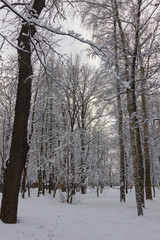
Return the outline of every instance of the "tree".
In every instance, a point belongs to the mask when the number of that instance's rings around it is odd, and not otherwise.
[[[88,159],[89,157],[88,152],[88,148],[89,143],[87,141],[89,133],[88,134],[88,129],[92,121],[89,120],[89,114],[91,119],[93,115],[93,108],[96,107],[97,102],[100,101],[99,97],[103,95],[103,82],[104,78],[100,76],[99,73],[88,66],[82,64],[79,56],[76,56],[74,60],[70,56],[66,65],[63,69],[63,73],[59,80],[57,84],[56,94],[58,101],[62,106],[63,112],[62,117],[63,115],[64,129],[63,128],[65,141],[63,144],[65,145],[64,150],[64,166],[66,166],[66,188],[68,193],[67,197],[69,203],[72,198],[72,193],[75,193],[76,188],[81,188],[81,193],[85,194],[87,185],[86,181],[88,173],[87,172]],[[97,113],[96,120],[101,115],[103,111],[98,115]]]
[[[144,191],[143,193],[144,183],[143,162],[141,146],[140,133],[139,124],[138,126],[137,109],[136,103],[135,86],[135,82],[136,74],[135,76],[136,66],[135,67],[136,62],[138,49],[138,43],[140,27],[140,18],[142,1],[138,1],[137,4],[136,12],[137,16],[135,24],[135,34],[133,55],[132,59],[131,68],[131,77],[130,79],[129,72],[129,66],[130,66],[127,55],[126,44],[125,36],[123,30],[121,21],[119,15],[118,5],[116,0],[114,2],[116,18],[120,33],[122,46],[125,62],[125,72],[126,82],[130,82],[131,86],[131,87],[127,89],[127,103],[128,111],[130,119],[129,121],[130,125],[130,133],[131,139],[132,153],[134,168],[134,181],[136,194],[136,198],[138,215],[143,215],[142,205],[144,205]]]
[[[4,180],[4,175],[5,165],[7,160],[9,156],[9,152],[11,137],[13,123],[14,111],[15,98],[17,85],[17,65],[15,60],[13,56],[12,56],[4,63],[3,64],[1,69],[0,88],[1,101],[0,102],[0,119],[1,125],[0,134],[1,138],[0,143],[0,157],[2,162],[1,163],[1,180],[0,178],[1,186],[1,191],[2,191]]]
[[[27,129],[29,113],[30,109],[31,89],[31,85],[33,74],[31,59],[31,38],[33,38],[36,32],[36,26],[24,20],[23,20],[21,28],[18,39],[18,67],[19,71],[18,80],[18,86],[14,122],[12,139],[9,160],[6,167],[4,179],[4,190],[2,199],[1,214],[1,220],[5,223],[16,223],[17,219],[17,215],[18,197],[22,172],[24,168],[27,156],[28,151],[27,134]],[[45,5],[45,0],[34,0],[31,7],[30,12],[28,9],[29,18],[37,19]]]
[[[118,67],[121,69],[118,78],[119,76],[126,89],[126,93],[127,107],[129,116],[130,134],[132,154],[134,166],[134,172],[135,184],[138,194],[136,194],[138,215],[142,215],[142,209],[141,205],[144,206],[144,178],[143,159],[144,157],[142,149],[142,137],[143,133],[140,127],[138,112],[138,104],[137,83],[139,80],[140,65],[139,52],[139,47],[141,47],[150,39],[150,35],[146,34],[148,25],[152,18],[156,10],[154,6],[151,12],[146,15],[147,10],[146,9],[150,7],[150,2],[145,3],[141,1],[133,1],[126,5],[119,1],[110,1],[106,3],[102,1],[101,2],[95,1],[84,1],[83,16],[83,22],[87,22],[89,26],[92,26],[94,30],[94,37],[102,49],[102,51],[109,55],[109,58],[104,58],[102,54],[95,50],[96,54],[99,54],[103,61],[116,65],[116,61],[112,59],[117,59],[116,54],[118,57]],[[116,71],[116,79],[117,77],[117,67],[115,67]],[[133,36],[129,40],[129,34]],[[117,38],[113,42],[113,36]],[[116,28],[117,34],[114,34]],[[114,51],[110,50],[114,48]]]
[[[120,161],[120,201],[124,201],[125,203],[125,194],[126,186],[125,161],[125,150],[124,143],[123,124],[123,115],[121,99],[121,88],[119,72],[118,48],[117,29],[117,23],[114,12],[114,5],[113,1],[111,1],[113,10],[113,15],[114,35],[114,50],[115,62],[115,66],[116,80],[117,98],[118,116],[118,125],[119,143]]]

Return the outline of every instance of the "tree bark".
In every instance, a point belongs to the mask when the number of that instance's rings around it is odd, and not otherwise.
[[[138,179],[137,179],[139,183],[139,191],[141,204],[144,208],[144,171],[143,162],[142,147],[140,135],[140,131],[138,119],[137,114],[137,109],[136,98],[135,89],[136,69],[136,62],[138,55],[139,38],[140,26],[140,22],[141,10],[142,0],[137,0],[137,9],[136,20],[135,35],[135,39],[132,64],[131,69],[131,88],[130,92],[131,96],[131,103],[130,101],[131,106],[131,110],[130,114],[132,123],[133,123],[133,127],[132,131],[134,131],[135,137],[136,146],[136,150],[138,169]],[[143,214],[141,210],[138,213],[138,215],[142,215]]]
[[[86,194],[87,190],[86,179],[83,177],[86,175],[85,166],[85,118],[87,105],[84,101],[83,95],[81,101],[82,101],[81,112],[81,127],[80,132],[81,130],[80,134],[81,144],[81,167],[80,165],[81,173],[80,171],[81,177],[81,181],[82,181],[81,186],[81,194]],[[83,182],[82,180],[83,179]]]
[[[25,198],[25,193],[27,189],[29,189],[29,179],[27,180],[28,167],[30,155],[31,139],[32,139],[33,129],[34,121],[35,111],[36,101],[38,92],[38,88],[37,86],[36,92],[35,94],[33,103],[33,107],[31,115],[31,125],[30,132],[28,138],[28,150],[27,157],[25,165],[23,172],[22,179],[22,198]],[[27,195],[30,195],[29,191],[28,192],[29,194]]]
[[[150,155],[149,136],[148,117],[148,111],[147,106],[146,95],[145,84],[146,86],[145,72],[143,64],[143,60],[141,54],[141,50],[139,47],[139,58],[140,68],[141,86],[142,90],[141,95],[141,104],[143,120],[143,134],[144,138],[143,143],[144,154],[145,166],[145,189],[146,199],[152,200],[151,179],[151,172],[150,168],[151,162]]]
[[[29,113],[30,109],[31,89],[31,85],[33,73],[32,65],[31,60],[31,46],[30,37],[33,37],[35,33],[35,25],[30,26],[28,22],[23,22],[19,35],[18,40],[18,62],[19,66],[18,85],[17,96],[15,110],[15,114],[13,130],[11,146],[9,160],[6,167],[4,179],[4,190],[2,199],[1,212],[1,220],[5,223],[17,223],[17,216],[18,198],[22,172],[24,168],[27,156],[28,151],[27,134],[27,129]],[[34,0],[32,7],[33,14],[37,13],[36,17],[38,17],[42,10],[45,5],[45,0]]]
[[[121,22],[119,15],[118,5],[116,0],[114,0],[114,4],[116,20],[118,24],[119,28],[122,47],[122,51],[124,56],[125,68],[125,77],[126,81],[131,83],[129,88],[127,88],[127,107],[129,115],[130,120],[129,121],[130,129],[131,145],[133,161],[134,171],[134,181],[136,197],[137,209],[138,215],[143,215],[143,211],[142,206],[144,206],[144,186],[143,182],[144,180],[143,165],[143,161],[141,148],[140,133],[137,115],[136,97],[135,92],[135,69],[137,57],[138,42],[139,38],[140,20],[140,13],[141,13],[140,9],[142,2],[141,0],[138,0],[136,22],[135,39],[133,57],[131,67],[131,77],[129,74],[129,70],[130,64],[127,56],[126,45],[125,37]]]
[[[124,202],[126,201],[125,196],[125,187],[126,183],[125,174],[125,153],[124,148],[123,129],[123,116],[121,100],[121,91],[120,84],[119,71],[118,56],[118,52],[117,33],[117,22],[115,18],[114,21],[114,44],[115,66],[115,70],[117,77],[116,82],[117,98],[118,116],[118,128],[119,142],[120,160],[120,202]],[[113,8],[114,10],[114,5]]]

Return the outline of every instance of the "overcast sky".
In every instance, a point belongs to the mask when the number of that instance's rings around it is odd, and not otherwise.
[[[86,49],[89,47],[87,44],[82,43],[77,40],[73,39],[74,38],[68,37],[58,36],[57,38],[62,40],[63,41],[59,42],[60,47],[57,50],[62,54],[68,54],[68,56],[71,52],[74,56],[77,53],[81,54],[83,57],[83,62],[88,62],[92,64],[97,65],[98,64],[98,60],[94,59],[93,60],[88,58]],[[75,18],[73,19],[69,17],[66,18],[68,19],[62,22],[63,29],[64,27],[63,31],[72,30],[77,33],[81,34],[84,39],[88,39],[91,40],[91,31],[85,29],[85,27],[81,25],[80,17]],[[8,55],[16,53],[16,49],[15,49],[11,46],[9,44],[5,44],[5,48],[4,46],[3,49],[0,50],[0,54],[3,60],[4,59],[8,56]],[[1,10],[0,22],[4,17],[2,12]],[[3,34],[3,29],[4,28],[0,29],[2,34]],[[5,34],[7,35],[6,31]]]
[[[89,62],[92,64],[98,64],[98,59],[92,59],[88,57],[87,56],[87,48],[89,48],[89,45],[81,42],[70,37],[64,37],[64,38],[60,44],[61,44],[60,51],[68,54],[72,53],[73,54],[80,53],[83,57],[84,62]],[[76,19],[69,19],[69,17],[64,25],[65,30],[72,30],[77,33],[82,35],[81,36],[85,39],[92,40],[91,37],[91,31],[87,30],[84,26],[83,27],[80,21],[80,18]]]

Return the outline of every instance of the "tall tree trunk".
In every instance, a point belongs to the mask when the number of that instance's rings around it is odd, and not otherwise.
[[[115,65],[115,69],[117,77],[116,82],[117,98],[118,116],[118,126],[119,142],[120,160],[120,202],[124,202],[126,201],[125,196],[125,184],[126,186],[125,179],[125,153],[124,148],[123,129],[123,116],[121,100],[121,91],[120,84],[119,71],[118,56],[118,52],[117,33],[117,22],[115,18],[114,21],[114,47]]]
[[[137,6],[135,34],[135,39],[133,55],[132,59],[131,74],[131,92],[130,90],[131,96],[131,119],[134,125],[135,138],[136,144],[137,160],[138,164],[139,192],[141,199],[141,204],[144,208],[144,173],[143,160],[142,149],[141,144],[140,131],[137,114],[137,109],[136,98],[135,89],[136,69],[136,63],[138,55],[139,38],[140,26],[140,22],[141,10],[142,0],[137,0]]]
[[[43,175],[43,180],[42,178],[43,182],[43,190],[42,188],[43,192],[43,195],[45,195],[46,183],[46,171],[45,167],[46,169],[45,165],[42,173]]]
[[[140,9],[142,2],[141,0],[138,0],[137,14],[136,23],[135,39],[133,56],[131,68],[131,76],[130,78],[129,71],[130,64],[127,56],[126,45],[125,37],[121,21],[119,15],[118,5],[116,0],[114,0],[114,5],[116,20],[118,24],[119,28],[121,41],[125,64],[125,76],[126,82],[131,82],[131,86],[127,90],[127,106],[130,120],[129,121],[130,128],[131,144],[132,153],[134,170],[134,182],[136,195],[137,209],[138,215],[143,215],[143,211],[142,206],[144,206],[144,190],[143,183],[144,179],[143,168],[143,163],[141,147],[140,134],[138,121],[137,116],[136,98],[135,93],[135,68],[137,56],[138,42],[139,35],[140,21]]]
[[[33,128],[35,115],[35,111],[36,101],[38,93],[38,85],[36,91],[33,102],[33,107],[31,115],[31,123],[30,132],[28,138],[28,152],[26,161],[25,166],[23,171],[22,182],[22,198],[25,198],[25,194],[27,187],[29,190],[29,180],[27,180],[27,173],[29,161],[30,155],[29,157],[30,153],[31,141],[33,132]]]
[[[43,178],[44,162],[44,156],[43,158],[44,152],[44,114],[46,113],[43,113],[42,120],[41,137],[40,148],[40,152],[39,156],[40,154],[38,161],[38,169],[39,167],[38,174],[38,196],[39,198],[40,194],[43,194]]]
[[[4,179],[5,167],[5,158],[6,160],[5,151],[5,139],[6,129],[5,124],[6,126],[5,119],[6,116],[4,116],[3,122],[3,126],[2,141],[2,151],[0,153],[2,162],[1,160],[1,170],[0,185],[0,192],[3,192]]]
[[[41,194],[43,193],[43,171],[40,166],[40,169],[38,171],[38,198],[40,195]]]
[[[80,134],[81,144],[81,165],[80,167],[81,171],[80,175],[81,173],[81,194],[86,194],[87,189],[86,178],[84,176],[86,175],[85,166],[85,122],[86,108],[87,106],[85,102],[84,103],[84,99],[82,95],[82,101],[81,118],[81,127],[80,132],[81,130]],[[83,178],[83,182],[82,180]]]
[[[27,136],[27,129],[29,113],[30,109],[31,89],[31,84],[33,73],[31,59],[31,49],[30,36],[34,37],[35,31],[35,27],[32,23],[32,26],[23,21],[20,33],[19,32],[18,43],[19,48],[18,51],[18,61],[19,67],[18,86],[16,103],[15,110],[15,115],[14,122],[12,139],[9,160],[5,171],[4,182],[4,190],[2,199],[1,212],[1,220],[5,223],[17,223],[17,216],[18,198],[22,172],[24,168],[27,155],[28,151]],[[42,10],[45,5],[45,0],[34,0],[32,7],[33,13],[37,12],[37,17],[39,16]]]
[[[151,162],[150,157],[150,153],[149,136],[148,117],[148,112],[147,108],[146,95],[145,84],[146,86],[145,72],[143,64],[143,60],[141,54],[141,50],[139,47],[139,58],[140,68],[141,86],[142,90],[141,95],[141,106],[143,114],[142,113],[143,119],[143,134],[144,138],[143,143],[144,154],[145,166],[145,187],[146,199],[152,200],[151,179],[151,175],[150,166]]]
[[[128,194],[129,182],[128,180],[130,179],[128,179],[129,175],[128,170],[129,172],[129,166],[127,157],[127,153],[125,151],[125,167],[126,165],[125,170],[126,173],[125,174],[126,182],[125,180],[126,185],[125,188],[126,186],[126,194]]]

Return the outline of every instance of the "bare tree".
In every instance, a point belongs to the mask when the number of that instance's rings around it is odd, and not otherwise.
[[[24,168],[27,156],[28,151],[27,134],[27,127],[30,108],[31,90],[31,85],[33,74],[31,59],[31,37],[33,38],[36,32],[35,26],[30,24],[24,20],[22,24],[18,39],[18,66],[19,70],[17,95],[15,111],[15,117],[14,122],[12,139],[9,160],[6,167],[4,181],[4,190],[2,199],[1,214],[1,220],[6,223],[16,223],[17,219],[17,213],[18,197],[22,172]],[[30,11],[28,9],[29,18],[38,18],[42,10],[45,6],[45,0],[40,0],[42,1],[35,0],[32,4]]]

